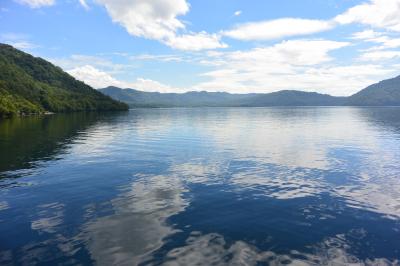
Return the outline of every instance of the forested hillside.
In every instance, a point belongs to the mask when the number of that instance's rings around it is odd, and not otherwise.
[[[23,115],[23,114],[42,113],[47,111],[52,112],[93,111],[120,110],[127,110],[127,105],[112,99],[82,82],[77,80],[58,67],[41,58],[37,58],[16,49],[9,45],[4,44],[0,44],[0,116]]]

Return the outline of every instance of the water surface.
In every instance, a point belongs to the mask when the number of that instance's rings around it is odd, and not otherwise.
[[[211,108],[177,109],[139,109],[124,113],[58,115],[6,120],[0,122],[0,265],[54,265],[58,264],[135,265],[190,265],[198,263],[206,265],[319,265],[323,264],[346,265],[399,265],[400,251],[400,108]]]

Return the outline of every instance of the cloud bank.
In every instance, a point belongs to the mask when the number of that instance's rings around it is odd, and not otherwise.
[[[195,33],[179,33],[185,30],[185,25],[178,17],[186,14],[189,10],[190,6],[186,0],[155,0],[151,1],[145,0],[135,0],[131,1],[123,0],[97,0],[97,3],[103,5],[114,22],[123,26],[131,35],[159,41],[175,49],[186,50],[195,50],[225,48],[227,45],[221,42],[219,36],[215,34],[210,34],[205,32]]]

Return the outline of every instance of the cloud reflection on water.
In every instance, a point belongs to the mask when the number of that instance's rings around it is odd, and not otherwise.
[[[398,265],[400,261],[396,260],[391,261],[383,258],[377,258],[361,260],[347,252],[349,247],[347,243],[345,235],[339,235],[334,237],[328,238],[314,247],[314,253],[306,253],[293,250],[286,254],[280,254],[270,251],[261,251],[256,247],[243,241],[238,241],[228,244],[222,235],[218,234],[211,234],[203,235],[198,232],[193,232],[191,236],[186,241],[186,245],[169,251],[164,265],[170,266],[179,265],[241,265],[281,265],[304,266],[311,265],[315,266],[320,265],[348,265],[361,266],[365,265],[376,266],[383,266]]]
[[[129,187],[123,188],[124,192],[118,197],[111,201],[114,214],[96,219],[85,226],[83,230],[92,259],[100,265],[134,265],[145,259],[150,254],[162,246],[166,237],[178,231],[166,222],[168,218],[184,210],[188,203],[182,196],[185,191],[180,180],[173,177],[161,176],[156,175],[154,176],[142,176]]]

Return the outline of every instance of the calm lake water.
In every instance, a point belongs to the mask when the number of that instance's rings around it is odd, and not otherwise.
[[[400,108],[201,108],[195,109],[139,109],[124,113],[56,115],[0,121],[0,265],[54,265],[58,264],[137,265],[226,265],[332,265],[399,265],[400,253]]]

